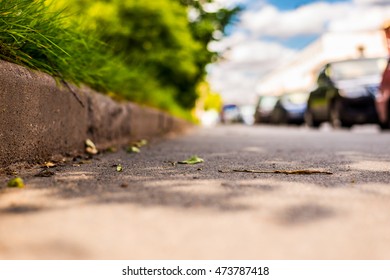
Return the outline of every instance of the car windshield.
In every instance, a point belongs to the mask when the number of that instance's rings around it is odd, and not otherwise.
[[[273,96],[265,96],[261,98],[259,106],[260,107],[263,109],[273,109],[277,101],[277,98]]]
[[[308,94],[309,93],[298,92],[294,93],[288,94],[283,97],[283,102],[286,103],[290,104],[299,105],[306,103],[308,98]]]
[[[225,105],[223,108],[224,111],[232,110],[236,110],[239,108],[235,105]]]
[[[384,70],[386,66],[386,58],[376,58],[374,59],[362,59],[352,60],[337,62],[331,64],[331,70],[330,76],[335,80],[344,80],[353,79],[361,77],[380,75]]]

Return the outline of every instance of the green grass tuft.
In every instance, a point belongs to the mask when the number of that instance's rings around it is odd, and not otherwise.
[[[44,0],[0,0],[0,59],[8,61],[47,73],[55,77],[78,85],[85,84],[98,91],[111,94],[123,99],[132,101],[162,109],[182,118],[191,119],[190,113],[181,108],[175,100],[173,91],[164,87],[152,78],[152,73],[143,65],[129,65],[124,63],[125,59],[119,55],[114,54],[108,45],[98,40],[98,36],[90,32],[87,32],[63,11],[59,11],[48,6]]]

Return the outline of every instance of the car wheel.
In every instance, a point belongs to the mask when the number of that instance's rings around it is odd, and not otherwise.
[[[329,117],[331,125],[335,128],[341,128],[339,127],[349,128],[353,125],[352,124],[344,122],[341,118],[341,104],[339,101],[335,101],[331,106],[330,111],[330,115]]]
[[[390,128],[390,122],[386,122],[388,123],[379,123],[381,130],[389,130]]]
[[[275,110],[272,115],[271,120],[272,118],[272,123],[274,124],[281,125],[286,123],[285,120],[284,112],[282,110],[278,109],[279,110]]]
[[[384,130],[390,130],[390,101],[389,104],[387,113],[388,113],[387,119],[384,123],[380,122],[379,123],[381,129]]]
[[[390,130],[390,117],[388,117],[387,121],[383,123],[381,121],[379,124],[381,129],[384,130]]]
[[[310,127],[314,128],[318,128],[320,126],[320,122],[316,121],[312,112],[310,109],[307,109],[304,116],[304,120],[306,124]]]
[[[288,117],[286,112],[282,112],[280,116],[279,121],[280,124],[287,125],[289,122]]]

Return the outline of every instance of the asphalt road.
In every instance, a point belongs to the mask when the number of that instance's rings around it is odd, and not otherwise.
[[[34,177],[42,169],[37,166],[26,169],[16,165],[0,173],[0,259],[390,259],[390,133],[383,133],[371,126],[335,131],[326,127],[315,131],[304,127],[274,127],[260,126],[248,127],[236,125],[196,130],[186,135],[153,142],[142,148],[140,154],[129,154],[123,151],[100,154],[90,161],[77,159],[50,169],[55,175],[48,177]],[[282,170],[311,170],[331,172],[334,174],[299,174],[234,172],[242,169],[269,171]],[[12,172],[18,172],[27,183],[24,189],[7,189],[6,184]],[[172,164],[193,155],[203,158],[206,162],[195,165]],[[117,163],[122,165],[123,172],[116,171]]]

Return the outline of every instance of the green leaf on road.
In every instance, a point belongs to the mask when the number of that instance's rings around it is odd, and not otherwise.
[[[109,153],[116,153],[117,152],[117,148],[115,147],[110,147],[105,150],[105,151]]]
[[[140,149],[138,147],[134,146],[130,146],[125,150],[129,153],[140,153]]]
[[[11,188],[24,188],[25,186],[23,179],[19,177],[15,177],[17,178],[14,178],[9,181],[8,182],[7,186]]]
[[[142,139],[140,140],[135,142],[131,145],[134,147],[140,148],[147,145],[148,143],[148,141],[144,139]]]
[[[139,153],[141,152],[140,148],[146,145],[147,145],[147,140],[143,139],[132,143],[126,150],[128,153]]]
[[[196,156],[193,156],[188,159],[183,161],[180,161],[177,163],[182,164],[196,164],[204,162],[204,160],[195,155]]]
[[[123,168],[121,164],[118,164],[116,167],[116,171],[118,172],[122,172],[123,170]]]

